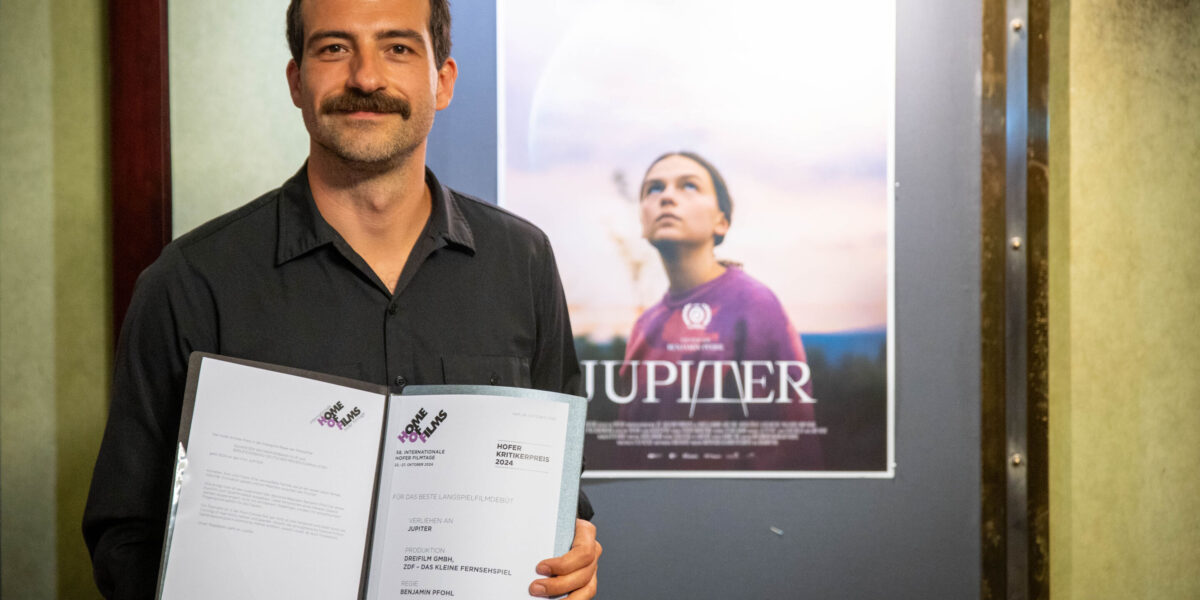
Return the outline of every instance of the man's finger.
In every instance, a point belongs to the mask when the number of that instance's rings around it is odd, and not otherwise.
[[[588,583],[588,584],[567,596],[566,600],[589,600],[595,597],[597,589],[597,577],[594,573],[592,578]]]
[[[591,598],[596,587],[597,569],[598,561],[594,560],[578,570],[561,574],[550,578],[535,580],[530,587],[530,593],[537,596],[557,596],[575,592],[575,591],[591,589],[592,593],[579,596],[572,594],[571,598]],[[594,555],[597,559],[602,552],[599,543],[594,542]]]
[[[530,593],[537,596],[547,596],[552,597],[567,594],[585,587],[595,576],[595,568],[585,568],[573,572],[550,578],[535,580],[530,587]]]
[[[570,550],[562,556],[544,560],[539,563],[536,569],[538,573],[547,576],[568,574],[581,569],[598,559],[599,545],[595,540],[596,529],[594,524],[577,518],[574,542]]]
[[[557,596],[569,593],[568,600],[585,599],[593,597],[595,593],[598,560],[603,550],[601,545],[595,541],[595,527],[587,521],[577,520],[575,536],[571,550],[562,556],[545,560],[537,565],[537,572],[548,577],[531,582],[529,592],[536,596]]]

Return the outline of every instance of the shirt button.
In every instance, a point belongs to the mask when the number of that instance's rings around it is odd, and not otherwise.
[[[387,313],[390,315],[395,315],[398,311],[398,307],[396,304],[392,304],[387,308]]]
[[[405,377],[401,376],[397,376],[394,380],[394,385],[402,387],[407,385],[407,381]]]
[[[491,385],[498,385],[500,382],[500,378],[497,374],[493,373],[491,375],[489,380]]]

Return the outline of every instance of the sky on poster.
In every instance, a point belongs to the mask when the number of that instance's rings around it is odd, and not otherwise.
[[[717,256],[743,263],[747,272],[773,288],[800,332],[829,332],[884,327],[887,313],[887,155],[894,58],[892,0],[837,2],[746,0],[733,3],[710,0],[511,0],[501,3],[502,143],[501,204],[546,229],[554,245],[575,331],[599,341],[626,335],[639,312],[660,298],[667,285],[656,252],[641,239],[635,197],[648,163],[666,150],[693,149],[714,163],[728,182],[735,204],[731,230]]]

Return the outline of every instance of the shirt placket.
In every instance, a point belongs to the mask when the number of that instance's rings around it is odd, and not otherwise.
[[[407,317],[402,296],[398,294],[393,296],[387,305],[384,312],[384,344],[385,362],[387,370],[387,379],[392,389],[392,393],[398,394],[403,392],[404,388],[412,382],[413,375],[410,371],[413,367],[411,342],[412,336],[406,332],[406,322],[410,321]]]
[[[420,318],[417,314],[412,301],[406,302],[405,291],[422,267],[436,251],[445,246],[442,236],[426,232],[414,247],[410,259],[411,265],[406,265],[397,284],[396,289],[385,310],[384,350],[388,381],[393,393],[400,394],[407,385],[438,383],[433,381],[417,381],[415,358],[416,359],[413,330]]]

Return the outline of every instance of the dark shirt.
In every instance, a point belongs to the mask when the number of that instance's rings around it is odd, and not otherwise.
[[[194,351],[205,351],[401,387],[410,384],[486,384],[525,387],[579,394],[580,376],[564,297],[548,238],[535,226],[492,205],[443,187],[428,170],[426,176],[433,209],[392,293],[362,259],[320,215],[313,200],[305,167],[283,186],[174,240],[139,278],[118,342],[110,412],[82,524],[98,585],[107,598],[149,598],[154,596],[164,535],[188,357]],[[591,518],[591,508],[581,495],[580,517]]]

